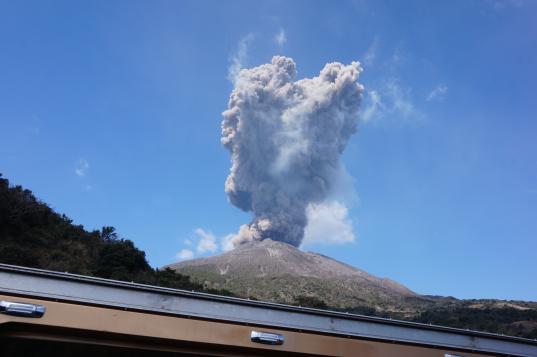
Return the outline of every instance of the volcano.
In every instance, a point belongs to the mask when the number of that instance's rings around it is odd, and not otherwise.
[[[228,252],[219,255],[180,262],[167,267],[187,275],[211,288],[228,290],[237,295],[254,299],[292,304],[305,298],[312,298],[324,302],[331,307],[345,309],[359,307],[372,307],[379,311],[388,310],[404,311],[420,302],[426,303],[429,299],[414,292],[396,281],[386,278],[379,278],[364,271],[318,253],[304,252],[286,243],[266,239],[262,241],[247,242]]]

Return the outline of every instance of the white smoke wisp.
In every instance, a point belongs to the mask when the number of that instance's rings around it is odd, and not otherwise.
[[[228,246],[234,246],[246,241],[269,239],[285,242],[298,247],[302,241],[307,220],[306,209],[308,205],[323,202],[334,188],[342,166],[340,159],[349,139],[357,131],[358,113],[364,88],[357,81],[362,70],[358,61],[345,65],[336,62],[326,64],[318,76],[295,81],[296,65],[290,57],[274,56],[271,63],[250,69],[243,69],[237,74],[228,108],[223,114],[221,143],[230,151],[232,165],[225,184],[225,189],[231,203],[247,212],[253,212],[254,217],[250,224],[241,226],[238,233],[228,238]]]
[[[338,200],[319,203],[313,203],[308,205],[306,209],[306,213],[308,220],[304,235],[303,246],[318,244],[345,244],[355,242],[356,238],[354,234],[352,221],[348,218],[348,208]]]

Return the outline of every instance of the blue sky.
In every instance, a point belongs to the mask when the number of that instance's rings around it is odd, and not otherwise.
[[[268,62],[278,53],[296,60],[299,78],[315,76],[326,62],[361,60],[364,71],[359,80],[366,89],[359,132],[352,138],[342,157],[358,195],[348,214],[356,240],[346,244],[313,244],[307,247],[381,276],[398,280],[417,292],[468,298],[537,299],[537,112],[534,84],[537,73],[537,3],[535,1],[352,1],[191,2],[169,1],[0,1],[0,172],[14,183],[30,188],[37,196],[90,230],[111,224],[145,251],[153,267],[173,262],[183,248],[205,256],[216,249],[210,244],[198,249],[200,233],[217,242],[252,218],[227,202],[223,183],[229,171],[229,154],[220,144],[220,124],[232,87],[227,75],[235,57],[247,68]]]

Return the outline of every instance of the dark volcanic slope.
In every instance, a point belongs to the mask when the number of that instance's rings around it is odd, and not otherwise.
[[[376,306],[380,309],[387,310],[394,308],[400,311],[407,299],[420,298],[417,294],[395,281],[376,277],[364,271],[319,254],[302,251],[290,245],[268,239],[263,241],[244,244],[231,251],[220,255],[172,264],[169,267],[203,282],[213,288],[225,288],[239,295],[253,297],[258,299],[292,303],[300,296],[313,296],[330,303],[332,307]]]

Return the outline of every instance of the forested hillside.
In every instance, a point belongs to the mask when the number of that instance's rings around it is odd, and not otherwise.
[[[153,269],[146,260],[145,253],[137,248],[131,240],[120,237],[113,227],[106,226],[99,230],[88,231],[81,225],[76,225],[65,215],[57,213],[46,204],[37,199],[31,191],[20,186],[11,186],[8,180],[0,175],[0,263],[10,264],[80,274],[125,281],[131,281],[168,287],[230,295],[226,290],[205,289],[203,285],[192,281],[186,276],[169,269]]]

